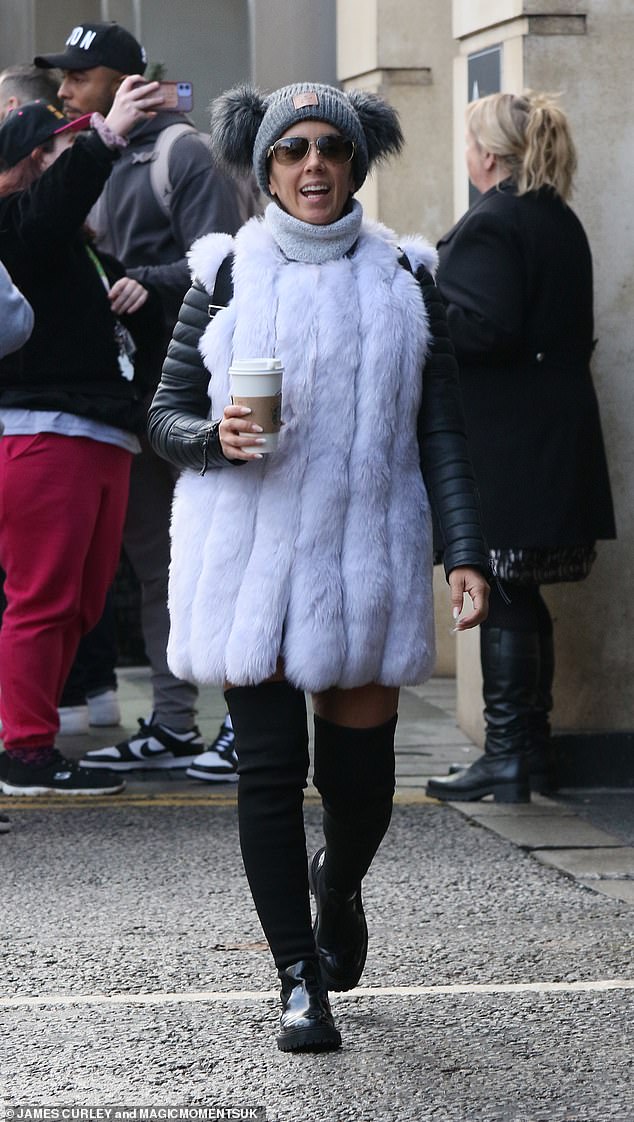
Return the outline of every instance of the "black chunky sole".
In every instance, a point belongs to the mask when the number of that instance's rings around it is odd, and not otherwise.
[[[332,1051],[341,1047],[342,1041],[340,1032],[336,1028],[323,1025],[310,1028],[294,1029],[281,1033],[277,1038],[277,1047],[284,1052],[313,1052]]]
[[[541,770],[529,771],[529,777],[530,791],[536,793],[544,795],[551,795],[555,793],[557,786],[550,773],[546,768]],[[448,769],[448,774],[451,775],[463,773],[467,770],[468,765],[464,764],[451,764]]]
[[[530,802],[530,784],[526,782],[510,782],[477,786],[462,791],[446,789],[438,791],[428,785],[427,794],[431,797],[441,801],[456,802],[463,802],[477,801],[489,795],[493,796],[495,802],[506,804],[521,804]]]

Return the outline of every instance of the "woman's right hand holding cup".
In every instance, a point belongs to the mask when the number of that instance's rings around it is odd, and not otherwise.
[[[224,410],[223,417],[219,425],[219,436],[222,452],[227,459],[248,461],[262,458],[262,453],[255,451],[246,451],[247,447],[251,448],[255,445],[267,443],[260,435],[263,431],[262,427],[248,420],[252,410],[245,406],[227,405]]]

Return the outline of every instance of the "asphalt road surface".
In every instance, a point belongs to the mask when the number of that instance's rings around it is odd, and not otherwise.
[[[181,793],[174,783],[171,790],[142,796],[132,788],[117,798],[12,800],[12,833],[0,836],[2,950],[0,1095],[7,1119],[19,1122],[19,1107],[74,1108],[74,1119],[90,1119],[89,1108],[189,1108],[188,1118],[261,1117],[282,1122],[382,1122],[396,1118],[416,1122],[634,1122],[632,1019],[634,910],[630,904],[592,891],[453,809],[405,798],[395,809],[392,827],[365,883],[371,947],[360,989],[332,999],[344,1046],[335,1054],[295,1056],[279,1053],[274,1042],[279,1009],[275,973],[253,910],[239,857],[234,788]],[[319,807],[307,802],[308,852],[321,843]]]

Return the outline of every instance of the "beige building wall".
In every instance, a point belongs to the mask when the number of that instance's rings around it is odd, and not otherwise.
[[[434,243],[451,223],[453,212],[451,189],[452,153],[451,147],[452,125],[451,109],[454,45],[451,38],[451,12],[446,0],[337,0],[337,75],[343,87],[358,86],[384,95],[399,112],[406,142],[402,157],[373,174],[359,196],[367,212],[402,233],[421,233]]]
[[[631,89],[631,46],[634,39],[634,6],[621,0],[453,0],[453,32],[457,39],[455,75],[456,161],[455,186],[457,217],[466,207],[466,178],[461,166],[462,118],[467,97],[466,58],[471,51],[502,43],[502,89],[515,92],[527,87],[560,92],[562,104],[569,114],[579,155],[579,169],[573,205],[586,229],[593,251],[595,270],[595,335],[598,341],[593,363],[614,492],[619,541],[599,544],[597,561],[588,581],[575,585],[552,586],[544,592],[554,617],[557,661],[554,724],[559,729],[614,731],[631,729],[634,722],[634,693],[629,686],[634,674],[634,655],[631,639],[634,611],[629,591],[634,567],[634,522],[632,501],[634,389],[631,368],[634,353],[631,185],[634,179],[634,125],[626,91]],[[476,636],[460,636],[458,648],[459,720],[470,735],[482,736],[479,658]]]
[[[452,177],[453,173],[453,126],[452,105],[454,44],[451,33],[451,5],[445,0],[337,0],[337,74],[344,88],[358,86],[381,94],[398,110],[406,142],[402,157],[374,171],[358,195],[367,214],[395,229],[399,234],[420,233],[433,244],[453,223]],[[451,631],[450,601],[444,573],[437,567],[434,576],[436,595],[437,674],[448,675],[455,673],[456,643]]]

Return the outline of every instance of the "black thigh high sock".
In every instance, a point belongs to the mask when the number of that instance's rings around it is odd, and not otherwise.
[[[397,720],[396,715],[384,724],[370,728],[354,728],[336,725],[315,715],[315,765],[314,782],[323,799],[323,825],[326,847],[323,876],[327,887],[349,895],[360,885],[389,826],[395,783],[394,738]]]
[[[303,795],[309,764],[305,694],[284,682],[268,682],[252,687],[231,687],[225,694],[235,733],[238,762],[238,810],[240,841],[245,870],[258,915],[278,969],[315,956],[307,872],[307,859],[303,815]]]

